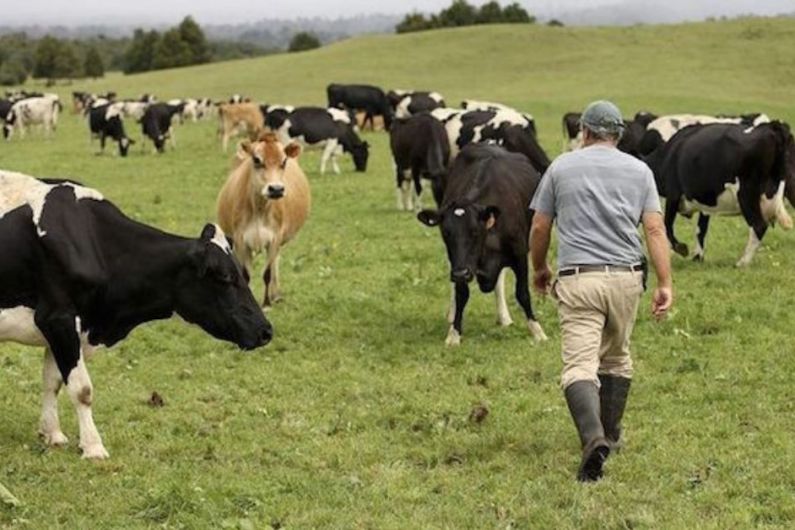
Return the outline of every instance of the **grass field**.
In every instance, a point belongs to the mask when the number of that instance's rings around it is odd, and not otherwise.
[[[246,355],[177,320],[142,326],[119,346],[96,355],[89,367],[95,385],[95,419],[112,459],[97,463],[81,461],[76,447],[77,423],[69,399],[61,398],[62,425],[72,442],[65,450],[47,450],[36,438],[39,409],[41,351],[10,344],[0,345],[0,480],[23,502],[19,508],[0,506],[0,527],[45,528],[494,528],[792,528],[795,524],[795,396],[791,306],[795,234],[772,229],[750,270],[734,269],[748,233],[741,219],[718,219],[711,228],[705,264],[673,258],[677,303],[670,319],[657,325],[648,316],[648,295],[634,337],[636,376],[626,418],[627,449],[609,461],[603,482],[582,486],[572,480],[579,460],[578,441],[557,383],[560,367],[557,316],[550,300],[533,300],[551,341],[536,346],[520,323],[504,330],[495,325],[493,297],[474,294],[467,311],[462,347],[445,349],[448,266],[439,234],[421,225],[411,214],[396,211],[387,135],[366,134],[373,147],[368,173],[356,174],[347,158],[340,176],[318,174],[318,153],[301,155],[313,188],[314,208],[308,225],[284,255],[282,270],[286,300],[269,313],[277,335],[268,347]],[[323,104],[327,82],[374,82],[384,86],[439,89],[453,105],[465,97],[509,103],[536,115],[542,143],[552,156],[560,152],[560,115],[601,97],[613,98],[626,112],[762,112],[795,123],[795,19],[609,29],[586,29],[504,26],[355,39],[316,51],[102,80],[62,89],[116,90],[124,97],[152,91],[162,97],[225,97],[236,91],[270,103]],[[215,197],[229,169],[231,153],[222,155],[213,123],[186,124],[177,129],[178,148],[159,157],[136,146],[128,159],[93,154],[84,122],[66,112],[52,142],[36,136],[0,144],[0,167],[42,176],[70,176],[100,190],[132,217],[180,234],[197,236],[205,222],[213,220]],[[468,420],[472,409],[483,404],[491,412],[480,424]],[[683,241],[692,242],[692,223],[678,221]],[[164,408],[146,404],[153,390],[164,396]],[[513,300],[510,308],[518,323],[521,313]],[[259,299],[261,281],[252,285]]]

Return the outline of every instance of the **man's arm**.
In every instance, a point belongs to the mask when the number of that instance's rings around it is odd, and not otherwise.
[[[673,294],[670,259],[669,244],[664,226],[662,214],[658,212],[646,212],[642,217],[648,251],[657,276],[657,285],[652,298],[652,314],[659,319],[663,318],[673,304]]]
[[[552,219],[549,215],[536,211],[533,216],[533,220],[530,233],[530,242],[531,258],[534,271],[534,276],[533,283],[536,290],[542,294],[546,294],[548,290],[552,278],[552,274],[546,260],[551,238]]]

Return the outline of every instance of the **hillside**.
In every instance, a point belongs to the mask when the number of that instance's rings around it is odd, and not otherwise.
[[[337,43],[316,51],[282,55],[124,77],[113,76],[84,86],[92,90],[114,89],[125,95],[153,91],[164,97],[207,95],[220,98],[240,92],[261,101],[297,104],[322,104],[325,100],[325,86],[330,82],[368,82],[387,87],[426,88],[441,91],[452,105],[464,97],[502,101],[534,113],[540,121],[543,139],[558,131],[560,114],[583,107],[589,99],[607,96],[629,111],[644,107],[659,112],[690,110],[708,112],[766,111],[773,115],[794,118],[795,64],[791,59],[795,43],[795,20],[782,18],[627,28],[555,28],[525,25],[476,27],[434,31],[410,35],[368,36]]]

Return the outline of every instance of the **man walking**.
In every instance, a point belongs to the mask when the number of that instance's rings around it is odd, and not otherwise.
[[[652,296],[652,313],[658,320],[667,313],[673,301],[669,251],[659,200],[652,173],[644,163],[616,149],[625,126],[619,109],[609,101],[598,101],[588,105],[581,117],[584,148],[558,157],[546,172],[530,206],[535,212],[530,236],[535,288],[543,293],[549,292],[552,274],[546,262],[553,220],[558,224],[558,278],[551,287],[552,296],[557,300],[561,325],[563,368],[561,382],[569,409],[579,434],[583,451],[577,478],[582,481],[595,481],[601,477],[603,464],[611,449],[619,446],[621,421],[630,387],[632,372],[629,343],[643,289],[645,261],[637,225],[643,223],[649,254],[657,275],[657,287]]]

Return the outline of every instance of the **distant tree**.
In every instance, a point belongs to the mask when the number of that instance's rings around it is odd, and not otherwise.
[[[39,79],[55,79],[56,61],[60,44],[58,40],[50,36],[45,36],[39,42],[36,48],[34,59],[33,77]]]
[[[84,61],[84,73],[86,77],[97,78],[103,77],[105,68],[103,59],[95,46],[91,46],[87,50]]]
[[[28,71],[20,54],[7,56],[0,66],[0,85],[8,86],[21,85],[26,81],[28,75]]]
[[[527,11],[518,3],[512,3],[504,8],[502,14],[503,15],[502,20],[506,23],[535,23],[535,17],[531,17]]]
[[[484,24],[490,24],[502,22],[503,16],[503,12],[500,4],[496,1],[491,1],[481,6],[477,14],[477,23]]]
[[[294,35],[290,42],[288,50],[290,52],[299,52],[319,48],[321,44],[318,38],[314,34],[307,32],[299,32]]]
[[[208,62],[210,59],[210,50],[205,36],[199,25],[194,21],[192,17],[188,16],[180,24],[178,28],[181,40],[187,45],[190,50],[191,56],[189,64],[199,64]]]
[[[160,36],[158,32],[154,30],[147,32],[141,29],[135,29],[132,41],[125,52],[123,61],[124,65],[123,70],[126,74],[147,71],[152,69],[155,49],[160,41]]]
[[[396,26],[396,33],[405,33],[425,30],[430,29],[430,21],[426,19],[424,15],[420,13],[411,13],[406,15],[402,21]]]
[[[56,79],[72,79],[82,77],[83,69],[79,58],[73,45],[67,41],[63,41],[59,43],[59,48],[55,58],[55,64],[54,75],[49,79],[52,81]]]
[[[180,32],[178,28],[172,28],[164,33],[155,47],[152,62],[152,69],[163,69],[184,66],[192,64],[192,52],[188,44],[182,40]]]
[[[464,0],[454,0],[450,7],[442,10],[439,14],[438,18],[442,27],[449,27],[466,26],[475,24],[477,19],[477,12],[476,8]]]
[[[564,23],[556,19],[552,19],[547,22],[547,26],[554,27],[563,27]]]

